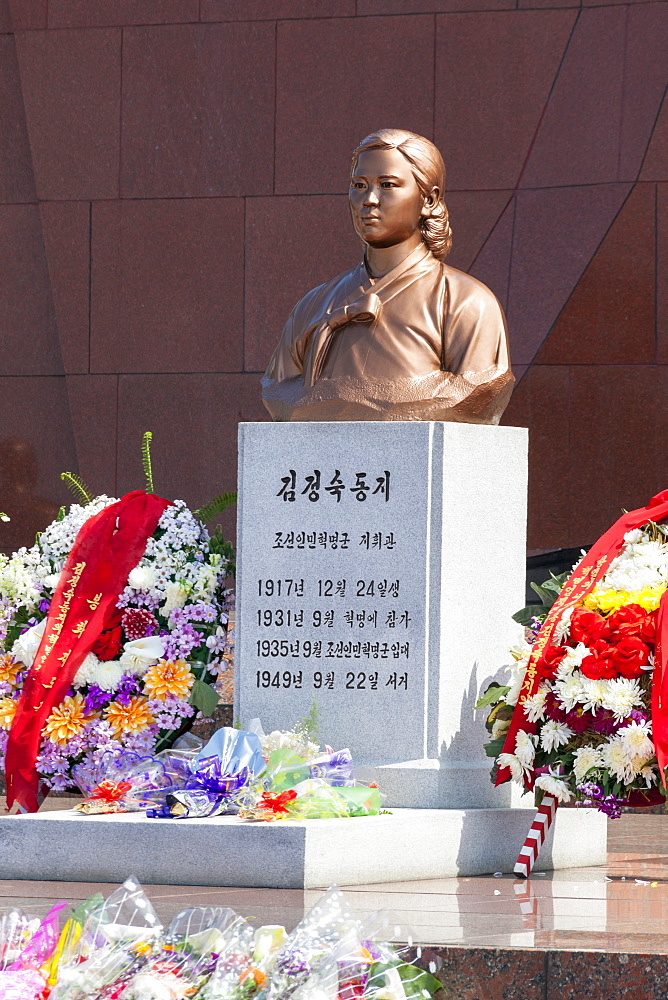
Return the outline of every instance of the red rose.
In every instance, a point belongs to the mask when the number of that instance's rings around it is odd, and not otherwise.
[[[610,616],[607,620],[614,638],[618,640],[632,637],[636,637],[647,643],[654,643],[656,639],[656,620],[657,612],[648,613],[640,605],[630,604],[621,608]]]
[[[647,667],[650,648],[637,637],[633,636],[622,640],[613,648],[612,661],[618,672],[626,678],[640,677],[644,672],[643,667]]]
[[[542,655],[537,662],[536,666],[541,676],[552,679],[556,676],[557,670],[559,665],[570,648],[566,646],[549,646],[544,651]]]
[[[575,642],[582,642],[589,646],[595,641],[606,638],[609,634],[610,629],[607,620],[596,612],[581,608],[576,608],[572,614],[570,624],[570,635]]]
[[[115,627],[102,632],[96,641],[91,650],[94,654],[100,660],[106,661],[115,659],[121,650],[122,634],[122,627],[119,625]]]
[[[601,639],[590,644],[590,655],[584,658],[580,668],[583,674],[590,679],[609,679],[617,676],[618,671],[612,658],[616,648]]]

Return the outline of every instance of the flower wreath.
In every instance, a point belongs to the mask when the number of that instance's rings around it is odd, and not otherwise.
[[[234,494],[224,494],[194,513],[179,499],[165,508],[138,564],[130,572],[110,621],[76,672],[68,694],[52,710],[43,727],[36,765],[41,786],[58,792],[76,788],[71,769],[78,764],[95,765],[107,751],[160,752],[191,727],[196,718],[211,715],[218,704],[222,678],[232,668],[233,632],[229,622],[234,598],[225,581],[234,570],[232,548],[219,529],[211,536],[204,524],[236,499]],[[117,500],[104,495],[93,498],[78,477],[66,472],[62,478],[76,491],[81,501],[61,510],[31,548],[21,548],[9,558],[0,553],[0,765],[4,768],[7,743],[23,687],[41,642],[51,601],[64,564],[84,523]],[[148,490],[153,490],[149,451],[151,434],[145,433],[143,451]]]

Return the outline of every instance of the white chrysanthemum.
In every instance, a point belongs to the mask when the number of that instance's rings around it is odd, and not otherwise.
[[[30,667],[32,666],[46,627],[46,618],[43,621],[30,628],[20,636],[14,643],[12,647],[12,654],[15,660],[22,662],[25,666]]]
[[[578,781],[582,781],[588,772],[592,769],[600,767],[602,762],[600,753],[596,748],[589,746],[584,746],[577,749],[574,754],[573,768],[575,776]]]
[[[156,577],[154,569],[150,566],[143,566],[140,564],[129,573],[128,580],[128,586],[135,590],[149,591],[153,588],[156,582]]]
[[[586,711],[590,711],[595,714],[598,708],[604,705],[609,696],[609,689],[610,681],[604,678],[598,679],[593,679],[582,677],[582,687],[583,691],[580,701]]]
[[[632,710],[643,703],[642,694],[637,680],[619,677],[607,681],[607,693],[602,703],[603,707],[613,712],[618,720],[626,719]]]
[[[574,731],[564,723],[554,720],[548,720],[541,729],[540,734],[540,742],[543,749],[548,753],[568,743],[569,739],[574,735]]]
[[[315,757],[319,751],[318,744],[311,742],[301,734],[293,731],[281,731],[275,730],[269,734],[260,736],[263,756],[267,757],[275,750],[288,748],[307,759]]]
[[[647,789],[657,782],[658,776],[653,766],[645,765],[640,770],[639,774],[645,781]]]
[[[555,692],[565,711],[571,711],[581,700],[584,694],[583,680],[585,680],[579,672],[566,677],[562,680],[556,680],[554,686]]]
[[[549,774],[540,775],[536,780],[535,786],[541,788],[546,792],[554,796],[560,802],[569,802],[572,796],[567,784],[564,781]]]
[[[640,723],[633,721],[618,731],[617,735],[621,740],[624,753],[629,762],[641,757],[644,763],[654,756],[654,746],[651,736],[651,728],[648,722]]]
[[[100,662],[97,657],[93,653],[89,653],[84,659],[80,665],[74,678],[72,683],[75,688],[81,688],[93,682],[93,677],[95,670]]]
[[[576,606],[571,606],[564,611],[561,616],[553,634],[552,639],[553,644],[558,646],[562,644],[569,633],[571,618]]]
[[[574,648],[570,648],[561,661],[557,669],[556,676],[557,680],[562,680],[570,676],[575,669],[579,669],[584,658],[589,655],[590,651],[587,646],[580,642]]]
[[[668,585],[668,545],[664,542],[652,540],[643,534],[636,542],[628,543],[622,551],[612,562],[602,581],[602,588],[620,591],[637,591],[646,588],[660,587]]]
[[[515,753],[524,766],[531,766],[533,762],[535,754],[535,748],[534,737],[530,734],[523,730],[518,730],[516,738]]]
[[[124,643],[124,651],[120,658],[120,664],[124,672],[139,676],[143,674],[164,655],[164,642],[160,636],[149,636]]]
[[[544,719],[545,715],[545,703],[546,697],[550,690],[549,684],[542,682],[535,693],[524,700],[522,707],[525,715],[530,723],[535,723]]]
[[[93,668],[90,682],[96,685],[104,691],[108,692],[112,692],[116,691],[125,672],[119,661],[115,660],[108,661],[98,661],[97,665]]]
[[[506,666],[506,671],[510,674],[509,683],[509,690],[505,696],[504,701],[509,705],[516,706],[523,683],[526,672],[526,662],[518,661],[510,665]]]
[[[509,650],[514,660],[518,663],[526,665],[530,657],[532,648],[530,644],[524,639],[520,639]]]
[[[509,753],[501,753],[498,758],[498,764],[500,768],[508,768],[514,781],[523,786],[525,772],[529,769],[525,769],[522,763],[515,754]]]
[[[602,764],[610,771],[617,780],[627,784],[632,781],[636,773],[636,769],[632,763],[626,757],[621,741],[615,737],[610,740],[601,746],[600,751]]]

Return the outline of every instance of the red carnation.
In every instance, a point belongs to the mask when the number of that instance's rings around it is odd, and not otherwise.
[[[631,604],[621,608],[610,616],[607,621],[614,638],[618,640],[633,637],[639,638],[644,642],[653,644],[656,640],[656,619],[657,613],[648,613],[641,605]]]
[[[102,632],[92,647],[91,651],[99,660],[106,661],[115,659],[120,651],[122,639],[122,630],[120,624],[115,627]]]
[[[609,679],[617,676],[618,672],[613,660],[615,648],[600,638],[589,645],[590,655],[584,658],[580,668],[583,674],[590,679]]]
[[[150,611],[143,609],[128,608],[123,611],[122,618],[122,625],[128,640],[132,641],[152,635],[158,623],[155,617]]]
[[[544,651],[542,655],[537,662],[536,666],[541,676],[552,679],[556,677],[557,669],[570,648],[566,646],[549,646]]]
[[[650,650],[648,646],[635,636],[622,639],[613,649],[612,661],[618,672],[626,678],[634,678],[642,676],[644,672],[643,667],[647,667]]]
[[[596,612],[581,608],[576,608],[572,615],[570,623],[570,635],[575,642],[582,642],[589,646],[597,640],[606,638],[610,631],[608,621]]]

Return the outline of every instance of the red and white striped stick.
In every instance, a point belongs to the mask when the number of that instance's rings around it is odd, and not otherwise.
[[[557,798],[551,794],[545,793],[518,858],[514,868],[514,873],[527,879],[535,864],[555,816],[558,803]]]

